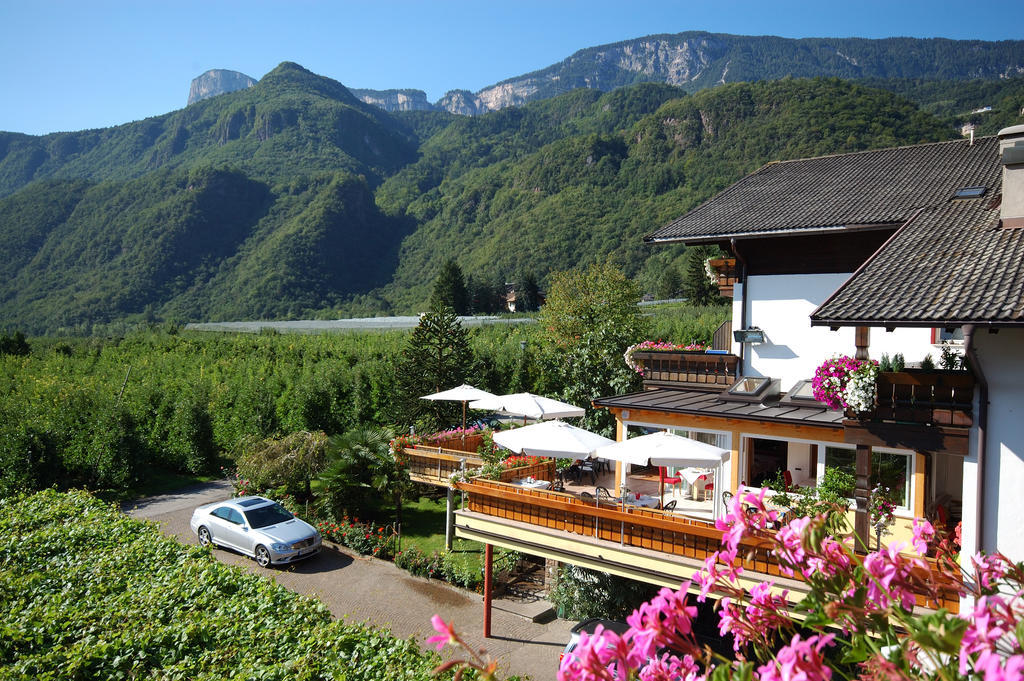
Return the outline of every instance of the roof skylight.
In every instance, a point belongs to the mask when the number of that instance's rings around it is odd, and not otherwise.
[[[961,199],[977,198],[982,196],[986,193],[987,188],[983,186],[972,186],[968,187],[964,187],[957,190],[954,198]]]

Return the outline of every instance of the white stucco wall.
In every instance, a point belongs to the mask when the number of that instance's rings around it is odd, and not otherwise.
[[[811,327],[809,315],[849,278],[850,274],[805,274],[801,275],[765,275],[748,277],[747,292],[741,284],[734,288],[733,329],[740,329],[742,304],[747,303],[747,327],[758,326],[766,332],[766,343],[746,345],[744,374],[777,378],[781,380],[780,390],[786,391],[798,380],[811,378],[819,363],[835,354],[853,355],[855,351],[854,329],[846,326],[834,332],[826,327]],[[876,360],[884,353],[891,355],[902,351],[907,362],[917,362],[930,352],[938,362],[938,352],[931,342],[931,329],[897,329],[891,332],[878,328],[871,331],[870,354]],[[738,345],[732,349],[738,354]]]
[[[986,436],[985,461],[985,492],[980,507],[985,516],[985,535],[982,549],[1001,551],[1015,561],[1024,560],[1024,503],[1024,370],[1024,330],[1003,329],[997,334],[989,334],[983,329],[976,332],[975,341],[979,361],[989,386],[989,403]],[[973,475],[968,475],[965,465],[964,486],[964,530],[966,535],[968,510],[976,498]]]

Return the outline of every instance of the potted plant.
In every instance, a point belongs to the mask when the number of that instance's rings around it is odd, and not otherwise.
[[[874,407],[875,387],[879,369],[875,360],[860,360],[846,356],[836,356],[825,361],[817,368],[812,383],[815,398],[833,409],[849,409],[856,413],[868,412]]]

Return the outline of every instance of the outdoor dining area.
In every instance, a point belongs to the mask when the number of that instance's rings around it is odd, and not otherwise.
[[[524,418],[524,426],[493,432],[493,442],[513,455],[555,459],[554,472],[514,477],[505,482],[520,489],[565,493],[582,502],[622,509],[653,509],[711,522],[724,513],[721,493],[728,489],[722,463],[730,456],[727,450],[671,433],[660,431],[618,442],[561,420],[585,415],[584,409],[549,398],[525,393],[495,396],[467,385],[423,398],[462,401],[464,424],[467,409],[481,409]],[[529,419],[537,422],[525,426]]]

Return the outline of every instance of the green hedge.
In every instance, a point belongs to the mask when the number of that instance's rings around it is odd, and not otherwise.
[[[161,535],[156,525],[133,520],[84,492],[57,493],[53,490],[0,500],[0,602],[6,615],[0,623],[0,678],[15,680],[127,679],[144,678],[204,680],[429,679],[439,657],[421,651],[413,639],[399,640],[384,631],[332,620],[328,609],[317,600],[294,593],[269,580],[217,562],[205,548],[183,545]]]

